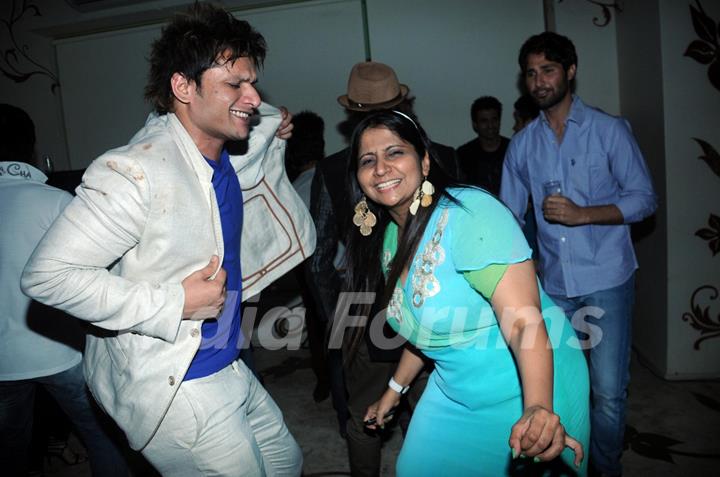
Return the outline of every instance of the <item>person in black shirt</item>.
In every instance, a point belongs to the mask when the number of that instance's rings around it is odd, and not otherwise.
[[[478,137],[457,148],[458,161],[462,176],[466,183],[479,186],[496,196],[499,194],[501,176],[504,157],[509,143],[509,139],[500,135],[500,125],[502,110],[502,105],[496,98],[489,96],[484,96],[475,100],[471,107],[471,118],[473,130],[477,133]]]

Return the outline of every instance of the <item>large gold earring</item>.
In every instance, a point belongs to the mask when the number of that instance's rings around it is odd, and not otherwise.
[[[363,195],[362,199],[357,203],[354,209],[355,213],[353,217],[353,222],[359,229],[361,235],[366,236],[370,235],[372,232],[372,228],[377,224],[377,219],[375,215],[368,207],[365,196]]]
[[[427,178],[427,176],[424,176],[423,181],[420,187],[416,190],[413,202],[411,203],[409,211],[413,216],[417,214],[418,209],[420,206],[425,207],[429,207],[432,203],[432,197],[435,191],[434,187],[431,182]]]

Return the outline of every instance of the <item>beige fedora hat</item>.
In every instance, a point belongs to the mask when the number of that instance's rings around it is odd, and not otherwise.
[[[338,97],[338,102],[347,109],[357,111],[366,111],[389,108],[396,105],[405,99],[408,93],[409,89],[405,84],[400,84],[394,70],[389,66],[378,62],[368,61],[355,64],[350,73],[347,90],[347,94]]]

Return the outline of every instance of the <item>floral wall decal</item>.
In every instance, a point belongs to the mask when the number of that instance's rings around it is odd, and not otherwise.
[[[708,241],[708,245],[714,257],[720,250],[720,217],[711,213],[708,220],[709,228],[702,228],[696,231],[695,235],[704,240]],[[710,143],[698,138],[691,138],[699,144],[703,151],[703,155],[697,157],[704,161],[717,176],[720,177],[720,154]]]
[[[708,291],[707,295],[710,301],[715,301],[718,297],[718,289],[710,285],[703,285],[695,290],[692,295],[690,301],[691,311],[684,313],[682,317],[683,321],[688,321],[692,327],[700,331],[701,337],[696,340],[693,347],[698,350],[702,341],[720,336],[720,312],[714,320],[710,312],[710,306],[701,306],[697,301],[701,292]]]
[[[707,163],[707,164],[716,175],[720,178],[720,155],[717,151],[712,145],[705,141],[701,139],[697,138],[691,138],[699,144],[703,151],[704,155],[697,157]]]
[[[599,27],[604,27],[608,25],[612,19],[612,15],[611,8],[618,12],[622,12],[621,6],[617,0],[604,2],[599,0],[585,0],[590,3],[602,8],[602,12],[603,18],[593,17],[593,24]],[[562,3],[563,0],[558,0],[558,3]]]
[[[720,459],[720,454],[716,453],[702,453],[686,451],[677,448],[677,446],[685,442],[660,434],[640,431],[630,425],[626,425],[624,436],[624,450],[629,449],[646,458],[664,461],[670,463],[675,464],[674,456],[709,459]],[[696,395],[696,399],[700,400],[703,399],[703,403],[714,400],[709,397]]]
[[[692,5],[689,5],[693,27],[699,39],[692,41],[685,51],[684,56],[687,56],[704,65],[709,65],[707,73],[709,79],[711,83],[716,89],[720,90],[720,25],[714,20],[707,15],[701,5],[699,0],[696,0],[697,8]]]
[[[9,18],[0,18],[0,22],[7,31],[10,43],[9,47],[3,46],[0,52],[0,71],[3,75],[17,83],[24,82],[36,75],[45,76],[51,80],[51,90],[54,94],[59,85],[59,81],[56,74],[30,57],[28,46],[18,42],[14,29],[17,23],[27,14],[35,16],[42,16],[37,6],[25,0],[12,0]]]
[[[720,23],[709,17],[702,7],[700,0],[696,0],[696,7],[691,4],[689,6],[693,28],[699,39],[693,40],[683,54],[704,65],[709,65],[707,72],[708,79],[715,89],[720,90]],[[694,349],[699,350],[701,341],[720,336],[720,313],[714,321],[709,306],[703,307],[697,303],[699,292],[710,291],[709,299],[713,301],[718,299],[718,289],[710,285],[702,285],[693,292],[690,301],[691,311],[683,314],[682,319],[690,323],[692,327],[700,331],[701,337],[694,342]],[[708,227],[697,230],[694,234],[707,242],[714,258],[720,251],[720,217],[711,213],[708,220]],[[720,155],[714,147],[708,142],[698,138],[692,138],[701,148],[704,154],[697,158],[704,161],[715,175],[720,177]]]
[[[701,228],[694,234],[704,240],[708,241],[708,245],[714,257],[720,250],[720,217],[711,213],[708,220],[709,228]]]

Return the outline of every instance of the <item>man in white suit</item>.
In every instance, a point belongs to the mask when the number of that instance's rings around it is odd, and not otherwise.
[[[74,199],[47,234],[27,264],[22,283],[24,291],[37,300],[62,309],[103,329],[87,339],[85,372],[90,389],[103,408],[116,420],[129,439],[163,475],[300,475],[303,455],[284,423],[280,410],[237,355],[246,341],[240,328],[240,300],[256,293],[312,253],[316,236],[307,212],[285,176],[282,159],[284,143],[292,128],[288,115],[262,103],[254,84],[265,55],[265,39],[247,23],[216,7],[198,3],[166,26],[152,49],[146,95],[157,111],[127,145],[102,154],[88,169]],[[248,153],[242,157],[229,155],[225,142],[248,140]],[[250,126],[259,113],[259,124]]]

